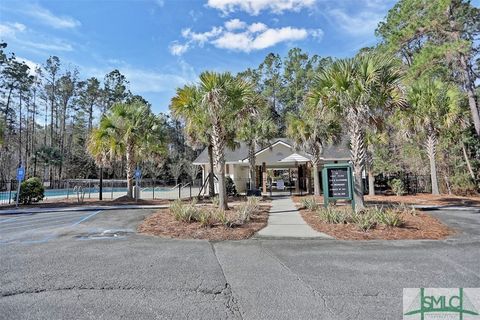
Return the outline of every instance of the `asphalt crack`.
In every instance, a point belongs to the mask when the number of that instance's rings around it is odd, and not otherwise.
[[[218,294],[222,294],[226,295],[227,299],[225,303],[225,305],[227,309],[232,315],[240,317],[240,319],[244,319],[243,318],[242,312],[234,296],[233,291],[230,284],[228,283],[223,267],[220,262],[217,255],[216,250],[213,243],[209,242],[211,246],[213,253],[222,273],[223,277],[225,281],[225,285],[224,288],[222,288]]]

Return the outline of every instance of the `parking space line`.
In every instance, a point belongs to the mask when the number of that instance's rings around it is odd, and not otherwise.
[[[86,215],[88,213],[82,212],[80,213],[72,213],[68,215],[62,215],[50,217],[43,217],[39,216],[34,219],[21,219],[17,221],[16,220],[6,224],[7,225],[12,224],[17,225],[25,223],[32,223],[39,222],[48,221],[67,218],[71,217],[73,218]],[[1,226],[0,225],[0,229],[5,226],[5,225]]]
[[[82,222],[83,222],[96,215],[97,214],[103,210],[99,210],[97,211],[92,214],[88,216],[73,224],[72,226],[75,226],[81,223]]]
[[[21,216],[18,216],[10,218],[0,220],[0,223],[8,222],[9,221],[13,221],[17,219],[21,218]]]
[[[53,232],[49,232],[49,234],[45,236],[40,239],[35,239],[35,237],[28,239],[22,239],[22,237],[17,237],[16,232],[23,234],[27,232],[35,230],[44,229],[47,233],[49,229],[53,228],[66,227],[74,227],[87,220],[93,217],[103,210],[98,210],[85,216],[85,211],[83,215],[79,216],[78,215],[72,216],[70,211],[70,215],[62,215],[58,217],[56,221],[49,221],[54,217],[50,217],[43,219],[36,220],[36,223],[30,224],[29,225],[13,226],[6,228],[0,228],[0,232],[11,230],[5,233],[10,237],[6,239],[0,239],[0,244],[5,244],[14,242],[25,243],[42,243],[47,242],[52,239],[56,238],[58,236]],[[20,228],[24,228],[19,230],[13,231],[13,229],[18,229]],[[48,221],[41,221],[47,219]]]
[[[74,221],[77,219],[84,217],[84,215],[79,216],[59,217],[52,221],[51,219],[45,220],[25,221],[29,224],[23,224],[23,222],[13,223],[15,224],[10,225],[6,225],[0,226],[0,231],[5,230],[9,230],[19,228],[29,227],[34,226],[46,224],[50,223],[54,224],[56,222],[73,220]]]

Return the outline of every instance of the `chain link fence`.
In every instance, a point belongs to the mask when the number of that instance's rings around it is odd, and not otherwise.
[[[157,180],[155,179],[139,179],[140,199],[148,200],[167,199],[169,200],[190,198],[198,195],[201,188],[202,181],[200,179],[192,181]],[[70,179],[68,180],[55,180],[51,182],[44,182],[45,194],[44,200],[50,201],[76,199],[81,196],[85,201],[86,199],[100,200],[100,179]],[[127,195],[127,180],[123,180],[103,179],[102,190],[101,194],[103,200],[113,200]],[[18,183],[15,179],[8,181],[0,181],[0,205],[7,205],[15,203]],[[135,179],[133,184],[135,187]]]

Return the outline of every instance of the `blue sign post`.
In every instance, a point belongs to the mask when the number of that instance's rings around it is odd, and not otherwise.
[[[25,177],[25,168],[21,166],[17,168],[17,176],[16,176],[18,187],[17,185],[16,203],[16,207],[18,207],[20,190],[21,184]]]
[[[134,174],[136,182],[136,187],[134,189],[134,197],[137,202],[139,195],[139,180],[141,177],[141,170],[137,167]]]
[[[25,169],[24,167],[20,167],[18,168],[17,169],[17,180],[19,181],[23,181],[23,180],[25,176]]]
[[[141,176],[141,171],[138,167],[135,171],[135,175],[134,173],[136,179],[139,179]]]

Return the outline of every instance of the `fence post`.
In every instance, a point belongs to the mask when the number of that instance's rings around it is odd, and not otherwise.
[[[91,182],[92,181],[88,180],[88,184],[89,196],[89,200],[91,197]]]
[[[192,183],[190,185],[190,189],[189,187],[190,191],[190,199],[192,199],[192,184],[194,183],[192,179]]]
[[[155,181],[156,183],[155,179],[152,178],[152,194],[153,194],[152,198],[154,201],[155,197]]]
[[[181,199],[181,183],[179,183],[178,186],[178,199]]]
[[[69,198],[69,180],[66,180],[67,194],[67,201]]]
[[[111,199],[113,199],[113,178],[111,181]]]
[[[8,191],[9,193],[9,202],[8,202],[10,205],[11,201],[11,194],[12,184],[12,180],[10,180],[9,185]]]

